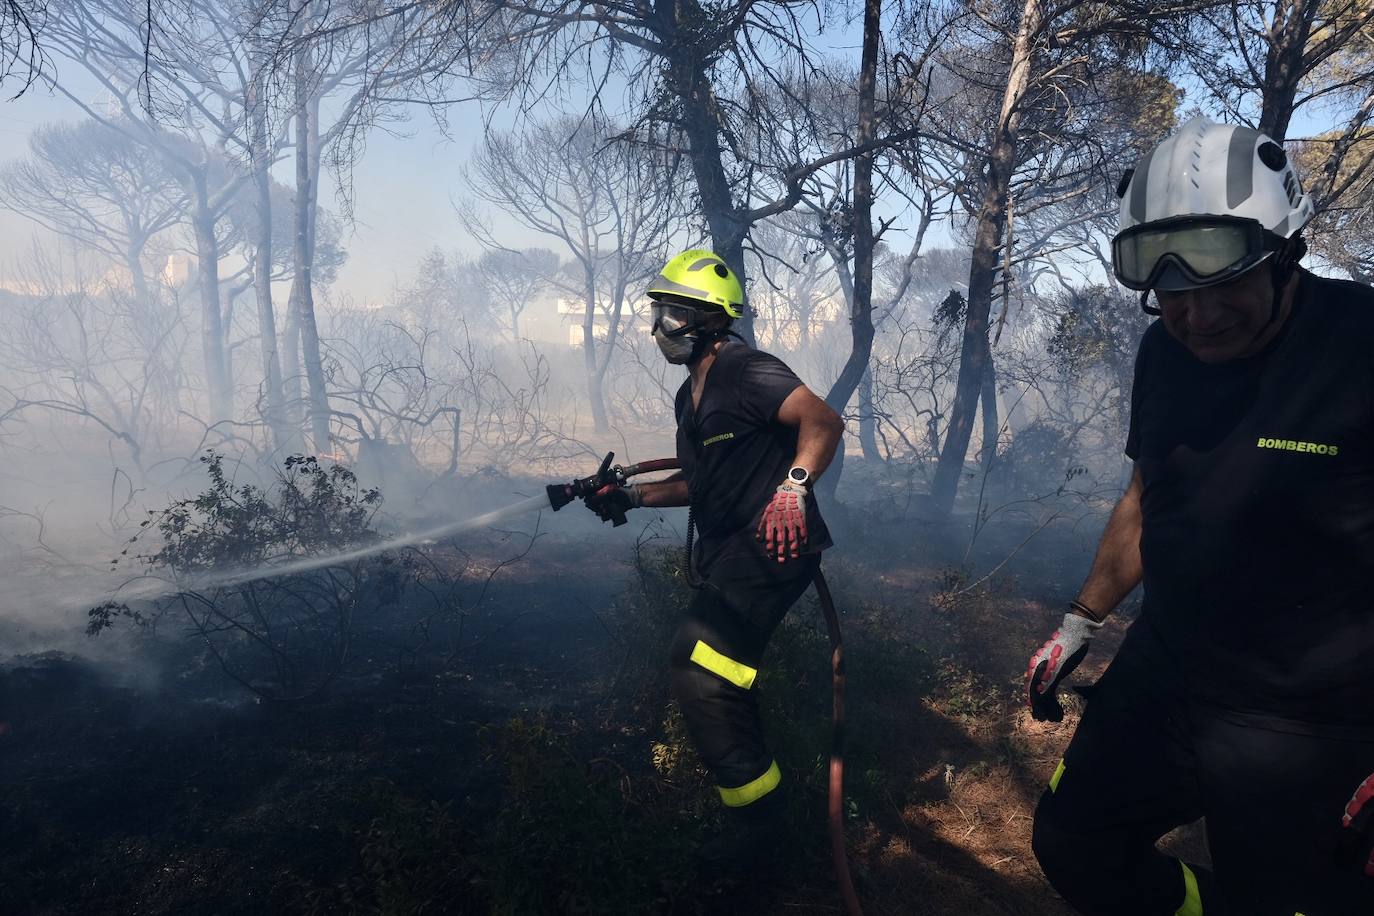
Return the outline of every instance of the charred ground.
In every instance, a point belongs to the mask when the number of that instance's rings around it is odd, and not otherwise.
[[[824,756],[828,749],[829,669],[824,629],[813,598],[803,598],[773,642],[761,682],[773,744],[795,787],[790,801],[795,840],[784,868],[741,887],[703,888],[692,879],[690,851],[719,814],[709,781],[697,765],[666,695],[662,663],[676,615],[688,600],[676,531],[659,522],[603,533],[564,512],[520,562],[502,567],[464,623],[460,652],[442,670],[349,677],[306,702],[265,702],[226,682],[192,640],[142,637],[136,644],[163,671],[158,689],[130,686],[106,669],[61,652],[14,658],[0,673],[0,773],[0,912],[238,913],[270,911],[409,913],[836,912],[837,902],[824,843]],[[1067,914],[1040,876],[1029,848],[1031,811],[1073,727],[1033,724],[1016,703],[1025,656],[1052,624],[1085,566],[1096,527],[1087,516],[1053,522],[1016,550],[1039,522],[988,526],[968,552],[968,531],[835,510],[838,544],[826,567],[845,622],[849,662],[849,832],[854,869],[868,913]],[[491,569],[525,546],[522,536],[492,532],[463,545],[468,564]],[[1119,622],[1097,650],[1087,678],[1100,671],[1122,629]],[[985,582],[977,579],[1010,555],[1011,559]]]

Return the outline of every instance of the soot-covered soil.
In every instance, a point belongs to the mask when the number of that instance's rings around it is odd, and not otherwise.
[[[661,662],[683,587],[674,577],[673,558],[639,526],[602,533],[582,524],[541,539],[525,559],[501,570],[467,624],[465,648],[449,669],[419,678],[352,681],[305,703],[281,706],[211,687],[214,672],[179,669],[177,651],[159,648],[160,688],[123,686],[120,674],[59,654],[11,659],[0,671],[0,914],[331,913],[833,913],[839,910],[823,834],[823,757],[828,746],[829,677],[824,635],[814,601],[805,598],[776,639],[761,680],[775,745],[792,778],[793,845],[779,870],[737,886],[701,886],[691,874],[690,849],[720,816],[708,782],[691,757],[662,689]],[[986,535],[967,562],[959,539],[908,523],[835,519],[839,544],[826,566],[847,627],[850,665],[849,839],[859,892],[868,913],[1068,914],[1040,876],[1029,850],[1031,811],[1073,728],[1035,724],[1015,704],[1026,656],[1049,631],[1090,558],[1092,525],[1048,527],[986,584],[972,585],[969,573],[989,570],[1026,536],[1025,530]],[[1120,633],[1119,622],[1101,642],[1081,681],[1100,671]]]

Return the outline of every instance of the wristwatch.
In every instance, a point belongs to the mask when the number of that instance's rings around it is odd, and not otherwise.
[[[799,466],[793,466],[788,473],[788,481],[809,490],[812,482],[811,474],[806,468]]]

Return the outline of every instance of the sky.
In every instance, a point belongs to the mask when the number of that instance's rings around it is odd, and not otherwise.
[[[354,219],[345,241],[350,254],[334,287],[334,294],[358,306],[387,303],[395,287],[407,283],[421,257],[431,248],[473,253],[477,246],[463,228],[455,211],[455,202],[466,195],[460,173],[483,129],[483,112],[476,103],[456,103],[445,112],[451,137],[440,131],[428,109],[412,105],[407,121],[369,132],[366,153],[357,164],[353,177],[355,199]],[[27,155],[27,134],[36,127],[58,121],[77,121],[85,117],[73,104],[43,84],[35,84],[19,99],[0,102],[0,163]],[[0,249],[11,254],[0,258],[0,284],[11,271],[14,260],[28,250],[32,238],[50,242],[52,236],[17,214],[0,210]],[[857,59],[859,35],[855,22],[836,23],[815,38],[821,52]],[[54,57],[56,77],[88,100],[98,100],[102,93],[80,66]],[[493,213],[499,236],[512,247],[554,244]],[[497,110],[493,121],[504,128],[516,124],[519,116],[511,110]],[[321,199],[334,210],[334,181],[326,176]],[[292,182],[291,161],[281,164],[281,180]]]
[[[342,270],[335,289],[347,291],[357,304],[385,302],[396,282],[404,282],[424,252],[435,246],[450,250],[472,246],[456,216],[451,200],[463,193],[458,172],[471,151],[480,114],[476,105],[466,103],[449,111],[450,127],[456,136],[453,141],[442,136],[428,112],[418,108],[406,123],[393,126],[406,136],[392,136],[380,130],[369,134],[367,152],[355,171],[355,225],[346,241],[350,257]],[[55,122],[84,120],[84,114],[65,98],[45,86],[36,84],[17,100],[0,102],[0,163],[28,155],[28,135],[34,128]],[[31,221],[9,211],[0,210],[0,248],[7,252],[26,251],[33,236],[45,241],[53,237]],[[78,66],[58,60],[58,75],[86,99],[99,99],[99,91],[82,75]],[[333,205],[334,182],[326,176],[322,200]],[[9,270],[0,265],[0,279]],[[282,179],[290,181],[289,169]]]
[[[350,299],[354,305],[375,305],[387,302],[396,286],[407,283],[421,257],[431,248],[472,253],[478,248],[457,217],[455,203],[466,195],[460,172],[481,135],[485,112],[474,102],[450,105],[445,114],[450,136],[445,136],[428,110],[418,105],[410,107],[407,121],[368,133],[366,153],[355,167],[353,224],[344,241],[350,254],[333,288],[334,295]],[[16,100],[0,99],[0,164],[28,154],[27,137],[34,128],[54,122],[84,120],[84,113],[58,93],[39,82]],[[14,259],[28,250],[33,237],[47,244],[54,237],[22,216],[0,209],[0,253],[0,285],[13,270]],[[854,22],[838,21],[814,37],[820,52],[858,58],[859,32]],[[53,53],[54,76],[87,101],[99,100],[103,92],[80,66]],[[503,242],[513,247],[556,246],[497,214],[489,214]],[[519,114],[507,108],[485,113],[497,127],[507,128],[518,124]],[[324,205],[337,211],[333,179],[326,175],[321,191]],[[279,165],[280,181],[293,184],[292,162]],[[578,102],[575,89],[566,103],[574,111]]]

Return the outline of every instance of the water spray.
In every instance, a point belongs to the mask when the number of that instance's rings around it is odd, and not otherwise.
[[[605,456],[596,473],[569,483],[548,485],[543,493],[474,517],[421,531],[397,535],[369,545],[336,553],[307,557],[278,564],[266,564],[247,569],[220,570],[191,578],[169,581],[147,575],[129,582],[119,591],[125,600],[147,600],[183,592],[244,584],[265,579],[293,575],[353,562],[400,548],[426,544],[492,525],[530,512],[548,509],[557,511],[575,499],[584,498],[607,486],[621,486],[635,475],[679,468],[677,459],[660,459],[627,466],[613,465],[614,451]],[[626,523],[622,514],[613,521],[617,526]]]
[[[399,534],[362,547],[278,563],[267,563],[248,568],[223,569],[194,576],[169,579],[153,574],[145,574],[126,582],[115,591],[123,601],[153,600],[182,593],[244,584],[261,580],[300,574],[356,561],[401,548],[431,543],[495,524],[531,512],[549,509],[557,511],[574,499],[585,497],[608,485],[623,485],[631,476],[679,467],[675,459],[646,462],[626,467],[610,465],[615,454],[607,453],[597,473],[568,483],[548,485],[543,492],[502,508],[466,519],[415,532]],[[624,524],[623,514],[614,523]]]
[[[398,548],[426,544],[484,527],[537,510],[551,508],[548,496],[540,494],[505,507],[464,520],[413,533],[398,535],[364,547],[325,556],[304,558],[283,564],[264,567],[253,570],[215,574],[202,584],[208,586],[231,585],[273,577],[297,574],[366,558]]]
[[[278,564],[266,564],[247,569],[222,570],[197,576],[168,580],[149,574],[133,579],[117,590],[123,600],[150,600],[185,592],[239,585],[260,580],[298,574],[356,561],[404,547],[426,544],[484,527],[534,511],[552,508],[548,496],[540,494],[505,507],[463,520],[416,532],[397,535],[369,545],[336,553],[309,557]]]

